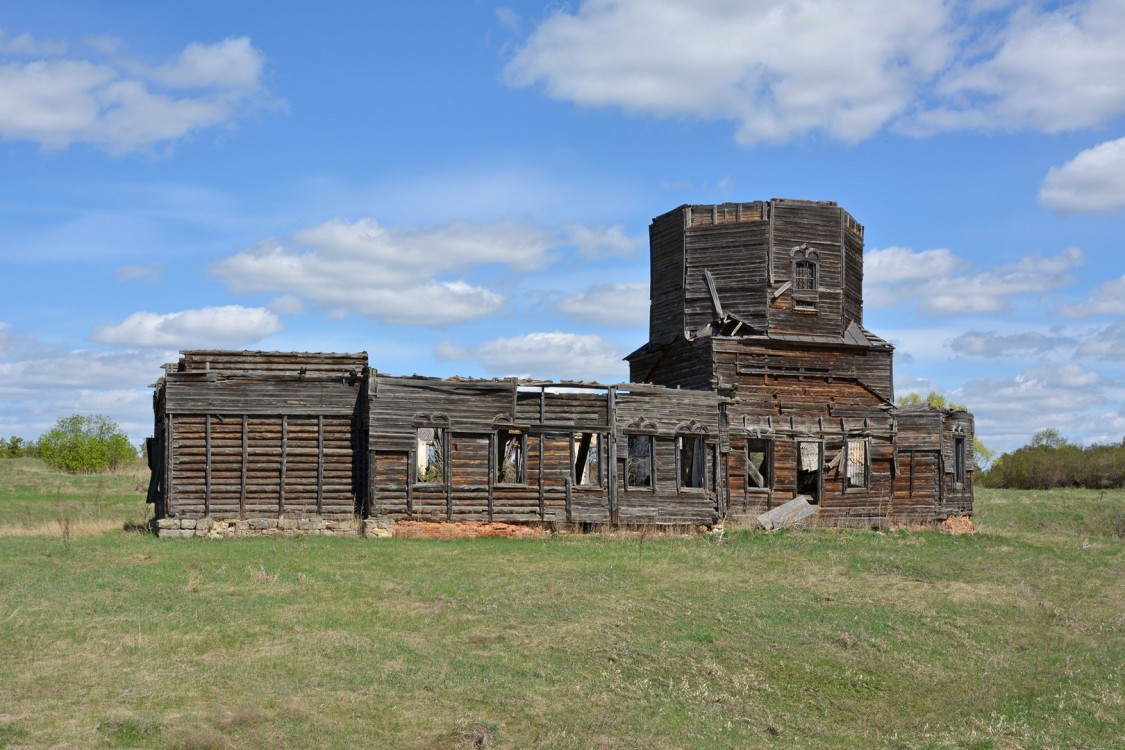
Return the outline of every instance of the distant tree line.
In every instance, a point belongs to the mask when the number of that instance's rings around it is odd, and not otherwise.
[[[979,478],[980,484],[987,487],[1026,489],[1049,489],[1065,487],[1077,487],[1093,489],[1125,488],[1125,438],[1118,444],[1081,446],[1068,442],[1054,428],[1038,431],[1028,444],[997,459]]]
[[[16,436],[6,439],[0,438],[0,458],[38,457],[54,468],[71,473],[99,473],[124,469],[135,463],[138,457],[138,450],[114,421],[105,416],[76,414],[59,420],[53,428],[34,441],[28,441]]]

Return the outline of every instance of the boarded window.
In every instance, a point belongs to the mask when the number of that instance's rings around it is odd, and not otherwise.
[[[498,431],[496,444],[497,450],[496,465],[497,469],[496,482],[500,484],[521,484],[526,481],[525,474],[525,448],[524,435],[521,431],[503,429]]]
[[[602,486],[601,435],[596,433],[574,433],[573,438],[573,463],[574,471],[573,476],[575,484],[579,486]]]
[[[695,435],[681,435],[677,437],[678,474],[681,488],[701,488],[705,486],[705,443],[701,436]]]
[[[442,428],[430,427],[417,428],[417,448],[416,453],[417,467],[416,482],[421,483],[433,483],[440,484],[445,482],[445,468],[446,464],[445,449],[445,433]]]
[[[761,439],[750,439],[747,448],[748,456],[747,471],[749,486],[755,488],[768,489],[771,483],[772,465],[772,441]]]
[[[846,485],[847,489],[866,488],[868,484],[869,465],[868,458],[868,445],[866,440],[860,439],[847,440],[846,455],[847,459],[846,472]]]
[[[649,435],[628,435],[628,455],[626,471],[626,487],[631,488],[651,488],[653,484],[654,465],[653,444],[653,437]]]

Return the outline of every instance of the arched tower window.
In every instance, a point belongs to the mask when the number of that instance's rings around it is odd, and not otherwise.
[[[817,251],[806,243],[793,248],[790,254],[793,262],[792,271],[793,310],[804,313],[816,313],[818,306],[819,262],[819,255]]]

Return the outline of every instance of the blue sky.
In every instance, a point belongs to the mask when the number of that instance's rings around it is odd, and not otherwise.
[[[68,2],[6,0],[0,16],[0,435],[34,437],[71,412],[106,413],[138,440],[151,433],[151,384],[181,347],[364,352],[383,373],[626,380],[623,356],[647,339],[647,225],[653,217],[682,204],[796,198],[836,201],[866,226],[866,327],[896,344],[896,392],[935,390],[972,408],[985,443],[1010,451],[1047,426],[1078,442],[1120,441],[1125,430],[1125,4],[1103,0],[1073,3],[664,1],[388,3]]]

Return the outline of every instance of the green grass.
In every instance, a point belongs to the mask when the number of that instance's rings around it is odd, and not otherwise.
[[[1123,493],[982,493],[978,496],[978,534],[972,537],[912,532],[739,533],[685,538],[566,536],[535,541],[461,540],[256,539],[235,542],[169,541],[120,532],[0,537],[0,748],[51,747],[232,748],[472,747],[521,748],[1124,748],[1122,687],[1125,638],[1125,543],[1114,535],[1113,518],[1125,508]],[[9,516],[7,490],[0,492],[0,519]],[[127,521],[134,511],[124,503],[116,517]]]
[[[0,534],[40,533],[47,527],[69,525],[77,532],[121,528],[125,522],[143,522],[151,510],[145,503],[149,471],[140,463],[130,471],[111,474],[67,474],[53,470],[37,458],[0,458]]]

